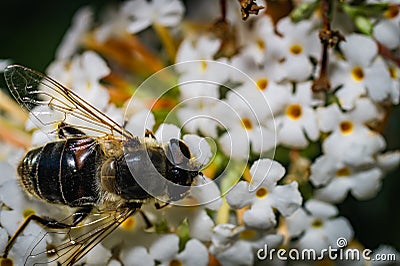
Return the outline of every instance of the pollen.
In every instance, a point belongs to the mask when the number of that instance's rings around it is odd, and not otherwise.
[[[251,120],[247,118],[243,118],[242,120],[242,124],[243,128],[245,128],[247,130],[251,130],[253,127]]]
[[[358,66],[357,66],[353,68],[351,73],[354,80],[358,82],[360,82],[364,77],[364,73],[362,68]]]
[[[295,55],[297,55],[301,54],[303,50],[302,46],[298,44],[295,44],[290,47],[290,52]]]
[[[265,198],[267,196],[268,192],[268,190],[266,188],[262,187],[260,188],[256,191],[256,196],[259,198]]]
[[[201,60],[201,71],[205,72],[207,68],[207,66],[208,66],[206,61],[205,60]]]
[[[35,213],[35,211],[33,209],[29,208],[27,210],[26,208],[23,212],[23,217],[26,218],[31,215]]]
[[[292,104],[288,106],[286,110],[286,115],[290,118],[294,120],[296,120],[300,118],[302,114],[302,108],[300,104]]]
[[[397,79],[399,76],[398,71],[395,67],[391,66],[390,66],[388,70],[389,70],[390,76],[392,79]]]
[[[180,260],[176,259],[172,259],[169,263],[168,265],[171,266],[182,266],[183,264]]]
[[[393,19],[393,18],[397,17],[397,14],[398,16],[400,10],[399,6],[395,5],[389,5],[388,9],[384,12],[384,16],[389,19]]]
[[[351,173],[350,169],[348,167],[344,167],[339,169],[336,171],[336,176],[338,177],[342,177],[349,176]]]
[[[269,83],[268,79],[264,78],[260,78],[262,79],[258,79],[256,82],[257,86],[259,90],[264,91],[266,89],[267,89]]]
[[[264,51],[266,46],[265,47],[265,42],[261,39],[259,39],[256,41],[257,45],[257,46],[259,49]]]
[[[319,228],[323,226],[323,221],[319,219],[315,219],[312,223],[312,225],[311,223],[312,227],[317,228]]]
[[[121,228],[125,230],[129,231],[134,229],[136,224],[135,218],[131,216],[131,217],[128,218],[122,223]]]
[[[340,128],[340,132],[341,130],[342,134],[350,134],[352,132],[353,128],[353,123],[350,121],[342,121],[339,126]]]
[[[240,234],[240,238],[246,240],[251,240],[255,239],[256,235],[256,231],[255,230],[247,229],[245,230],[243,230]]]

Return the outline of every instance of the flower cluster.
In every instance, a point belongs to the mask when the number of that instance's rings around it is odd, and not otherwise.
[[[300,1],[279,19],[266,1],[233,1],[129,0],[107,9],[104,16],[95,22],[94,12],[89,6],[78,10],[46,73],[72,90],[134,135],[143,138],[151,130],[159,146],[163,146],[172,138],[181,138],[189,147],[193,157],[202,167],[202,175],[196,178],[188,196],[159,210],[155,208],[152,201],[122,223],[116,231],[95,247],[78,262],[83,265],[250,265],[257,264],[256,252],[266,244],[270,248],[314,249],[318,252],[329,247],[337,247],[337,240],[356,241],[351,223],[333,205],[343,202],[349,193],[358,200],[372,199],[379,193],[385,174],[400,164],[400,151],[387,151],[381,127],[388,117],[390,108],[400,101],[399,59],[395,56],[400,48],[400,9],[398,4],[369,1],[360,6],[348,4],[345,0],[332,6],[328,0]],[[73,210],[34,199],[22,191],[17,181],[17,163],[23,152],[19,147],[40,146],[47,142],[56,129],[53,124],[44,126],[34,122],[38,115],[72,124],[79,124],[74,115],[64,116],[46,105],[31,109],[30,120],[16,119],[14,125],[0,130],[5,141],[0,150],[0,253],[5,250],[9,237],[13,235],[26,217],[33,213],[55,219],[62,219],[71,215]],[[53,234],[32,222],[17,239],[8,254],[16,264],[53,261],[59,254],[51,254],[49,246],[57,248],[63,237],[73,243],[73,230]],[[11,120],[17,113],[11,111],[15,104],[11,102],[0,106]],[[49,251],[44,261],[33,250]],[[23,135],[18,143],[10,132]],[[90,227],[95,216],[81,223]],[[0,61],[1,71],[8,62]]]

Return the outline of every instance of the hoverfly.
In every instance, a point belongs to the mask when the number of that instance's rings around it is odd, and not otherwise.
[[[68,234],[68,238],[56,247],[41,253],[48,256],[55,255],[57,263],[63,265],[73,265],[129,217],[139,210],[145,201],[154,198],[161,199],[167,203],[183,198],[188,192],[194,180],[201,172],[187,145],[179,139],[172,139],[165,145],[158,144],[153,134],[147,130],[144,137],[134,136],[103,113],[84,100],[72,91],[45,75],[25,67],[13,64],[5,69],[5,79],[12,94],[20,105],[29,111],[35,120],[44,126],[53,126],[57,139],[28,151],[18,166],[19,182],[27,194],[49,203],[70,206],[76,210],[68,223],[38,216],[34,214],[29,215],[9,241],[2,258],[7,258],[10,251],[17,238],[24,230],[30,222],[35,221],[49,230],[65,230],[69,232],[78,227],[80,223],[91,218],[89,230],[79,234]],[[49,113],[37,111],[44,107],[58,114],[49,117]],[[98,218],[93,218],[96,213]]]

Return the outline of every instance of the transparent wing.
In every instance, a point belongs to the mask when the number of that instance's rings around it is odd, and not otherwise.
[[[130,139],[133,135],[127,131],[106,115],[94,107],[89,103],[67,88],[51,78],[41,73],[19,65],[11,65],[6,68],[4,72],[6,81],[11,93],[15,98],[19,104],[29,111],[33,121],[41,128],[46,127],[56,129],[62,122],[83,131],[89,136],[109,136],[111,135],[115,137],[122,136]]]
[[[92,216],[94,220],[83,225],[78,226],[65,229],[50,229],[36,241],[34,241],[33,247],[30,248],[26,258],[25,265],[46,265],[50,263],[57,263],[57,265],[73,265],[76,263],[83,257],[95,246],[99,243],[119,226],[125,220],[136,212],[138,208],[132,208],[126,207],[116,211],[111,211],[105,212]],[[49,243],[50,238],[53,242]],[[46,249],[42,250],[45,245]]]

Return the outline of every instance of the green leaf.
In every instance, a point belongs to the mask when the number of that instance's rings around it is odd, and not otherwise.
[[[290,16],[293,22],[297,23],[298,22],[307,19],[309,19],[315,11],[319,3],[319,0],[315,0],[317,1],[307,3],[303,3],[299,5],[291,12]]]
[[[354,21],[356,26],[360,32],[361,32],[367,35],[372,35],[373,25],[369,19],[363,16],[357,16]]]

